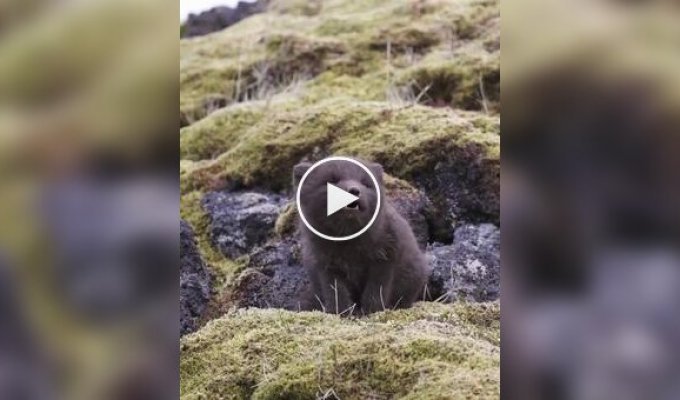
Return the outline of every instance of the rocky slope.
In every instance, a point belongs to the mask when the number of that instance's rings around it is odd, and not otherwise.
[[[424,0],[318,1],[272,0],[267,9],[220,32],[180,41],[180,136],[181,216],[195,232],[196,251],[211,273],[193,286],[191,311],[187,332],[199,329],[182,339],[181,389],[183,398],[343,398],[498,398],[500,262],[499,204],[500,148],[500,20],[498,0]],[[434,270],[423,299],[437,302],[421,302],[414,310],[389,311],[361,319],[298,312],[298,296],[306,289],[306,278],[300,266],[291,183],[292,166],[303,160],[314,161],[329,155],[352,155],[379,162],[385,167],[388,196],[411,225]],[[211,297],[202,296],[204,284],[208,284]]]

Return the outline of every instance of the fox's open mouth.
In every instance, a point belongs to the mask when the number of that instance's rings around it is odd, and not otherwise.
[[[360,201],[356,200],[355,201],[351,203],[346,206],[347,209],[358,210],[359,210],[359,202]]]

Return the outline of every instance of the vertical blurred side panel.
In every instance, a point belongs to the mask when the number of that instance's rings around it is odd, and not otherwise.
[[[502,202],[503,321],[502,394],[509,399],[668,399],[680,397],[680,386],[675,378],[680,367],[678,307],[680,303],[680,138],[680,56],[675,44],[680,37],[677,21],[680,11],[676,5],[651,3],[631,5],[625,2],[522,1],[504,5],[503,44],[503,75]]]
[[[179,4],[157,0],[80,2],[79,1],[9,1],[0,5],[0,227],[0,253],[10,261],[0,264],[0,360],[0,398],[15,399],[144,399],[178,397],[179,329],[179,210],[177,121]]]

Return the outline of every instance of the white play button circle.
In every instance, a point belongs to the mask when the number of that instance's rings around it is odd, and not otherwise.
[[[348,157],[335,156],[326,158],[310,166],[302,176],[298,184],[296,194],[296,203],[299,216],[304,225],[314,234],[324,239],[334,241],[344,241],[354,239],[368,230],[378,217],[381,204],[381,188],[376,178],[367,166],[356,160]],[[366,174],[367,179],[358,179],[358,181],[366,181],[362,184],[362,189],[374,195],[374,200],[370,203],[372,207],[365,207],[366,202],[360,202],[360,197],[365,195],[358,192],[350,193],[353,189],[342,188],[336,183],[325,180],[324,176],[317,176],[311,181],[317,181],[323,177],[323,187],[326,196],[321,199],[315,197],[311,204],[304,205],[300,200],[307,197],[300,194],[305,190],[313,190],[304,186],[309,177],[316,172],[318,168],[329,163],[335,163],[335,168],[329,168],[338,171],[354,170],[354,174]],[[305,214],[305,209],[316,211],[321,207],[324,198],[326,202],[325,207],[325,219],[322,214],[316,221],[322,220],[326,222],[335,222],[334,218],[343,218],[341,210],[349,214],[356,213],[348,218],[353,218],[358,212],[366,216],[361,222],[366,224],[353,233],[341,236],[334,236],[323,232],[311,224],[309,216]],[[315,186],[314,190],[319,189]]]
[[[327,183],[327,217],[333,214],[354,202],[360,198],[330,183]]]

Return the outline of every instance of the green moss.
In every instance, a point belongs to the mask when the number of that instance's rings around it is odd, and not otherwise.
[[[362,101],[380,101],[385,99],[385,93],[387,89],[388,82],[384,74],[374,74],[366,76],[354,76],[354,72],[366,65],[365,63],[349,63],[345,65],[336,64],[335,69],[341,70],[341,73],[330,71],[324,73],[308,83],[304,95],[304,102],[307,104],[317,104],[322,101],[332,98],[344,98]]]
[[[232,312],[212,322],[196,333],[182,339],[180,369],[182,398],[273,399],[313,399],[332,391],[342,399],[389,398],[439,399],[446,398],[499,398],[499,345],[484,337],[500,337],[499,305],[421,303],[412,309],[380,313],[366,319],[348,319],[321,313],[295,313],[279,310],[243,310]],[[480,330],[479,325],[469,320],[469,314],[480,314],[485,327]]]
[[[383,179],[384,183],[384,186],[388,196],[389,196],[393,193],[398,193],[402,196],[419,196],[420,192],[414,187],[407,182],[401,179],[396,178],[388,174],[385,174]]]
[[[365,23],[355,21],[357,20],[346,18],[333,17],[323,20],[314,32],[323,36],[337,36],[339,35],[356,33],[368,29]]]
[[[346,51],[345,45],[340,41],[330,38],[319,38],[312,36],[306,36],[295,33],[275,33],[267,38],[266,47],[267,51],[273,55],[288,56],[292,54],[319,53],[321,54],[330,52],[341,53]]]
[[[329,0],[313,15],[297,11],[305,2],[280,0],[272,3],[270,12],[254,16],[220,33],[181,43],[181,111],[195,120],[210,114],[210,105],[222,101],[227,107],[182,130],[180,141],[182,159],[197,161],[183,177],[182,191],[215,189],[231,184],[280,190],[290,188],[289,170],[303,158],[315,159],[332,153],[359,156],[384,163],[389,173],[408,180],[457,153],[474,153],[479,160],[498,160],[498,117],[483,114],[499,112],[498,79],[498,53],[488,54],[484,46],[488,31],[497,31],[497,26],[488,23],[498,14],[498,1],[468,0],[458,4],[436,3],[414,13],[411,2],[397,0],[377,0],[357,2]],[[394,87],[411,87],[415,93],[430,86],[420,101],[426,104],[481,111],[473,114],[421,107],[401,107],[410,101],[391,103]],[[234,94],[252,83],[258,73],[275,87],[261,98],[234,105],[247,99]],[[497,164],[489,163],[489,175],[494,175]],[[385,47],[389,41],[393,53],[388,58]],[[471,25],[480,28],[463,34]],[[286,18],[278,17],[278,12],[287,12]]]
[[[297,212],[296,207],[294,202],[290,202],[283,208],[276,221],[274,231],[278,237],[283,237],[291,235],[296,230]]]
[[[264,116],[265,109],[254,107],[231,107],[215,113],[213,117],[200,121],[189,128],[185,128],[180,131],[180,158],[195,161],[214,158],[238,142],[239,137],[245,131],[260,121]]]
[[[404,23],[400,23],[395,26],[385,28],[381,28],[368,39],[367,43],[370,48],[375,50],[386,51],[389,44],[390,51],[399,52],[403,52],[409,50],[419,53],[423,52],[438,43],[440,39],[430,25],[424,24],[414,24],[412,20]]]
[[[223,152],[218,158],[194,169],[187,177],[196,188],[210,187],[211,182],[229,182],[249,186],[264,186],[274,190],[290,188],[290,172],[295,164],[305,157],[318,158],[326,154],[341,154],[360,157],[381,162],[389,173],[399,178],[410,179],[417,175],[431,170],[438,162],[449,159],[455,153],[465,151],[475,151],[479,159],[497,160],[499,156],[499,138],[496,132],[488,132],[481,129],[488,126],[479,123],[479,119],[492,118],[476,113],[464,113],[419,106],[398,108],[385,103],[336,99],[311,107],[292,110],[272,110],[271,114],[242,133],[237,143]],[[189,127],[184,134],[192,134],[193,127]]]
[[[254,44],[256,51],[225,51],[208,48],[203,51],[194,50],[192,56],[187,56],[188,60],[204,61],[199,65],[189,61],[180,76],[181,97],[180,106],[181,120],[186,122],[182,125],[189,125],[216,110],[234,103],[270,99],[278,94],[287,92],[296,84],[310,79],[326,70],[336,69],[343,70],[355,60],[353,56],[347,56],[344,43],[328,38],[314,37],[284,31],[272,33],[262,37],[261,43]]]
[[[400,70],[428,64],[429,54],[441,53],[453,61],[470,52],[484,52],[488,42],[494,40],[499,25],[488,22],[498,17],[498,1],[470,0],[457,3],[438,2],[417,7],[405,0],[380,0],[356,2],[332,0],[321,3],[292,0],[281,0],[270,3],[269,12],[253,16],[228,29],[205,37],[180,41],[180,110],[182,125],[189,125],[217,109],[255,96],[245,89],[266,84],[264,93],[258,88],[256,97],[269,99],[287,91],[290,85],[298,81],[308,81],[312,91],[305,99],[304,104],[315,104],[318,100],[340,95],[371,101],[384,100],[387,89],[395,83],[405,85],[410,81],[393,82],[389,74],[400,76]],[[472,101],[484,60],[476,57],[468,68],[461,66],[456,73],[457,88],[463,88],[466,93],[460,95],[467,105]],[[495,78],[482,74],[490,87],[496,85]],[[423,76],[408,76],[425,81],[432,77],[423,71]],[[462,103],[451,100],[445,104],[457,107]],[[391,50],[388,57],[386,50],[388,42]]]
[[[282,14],[289,14],[301,16],[314,16],[319,14],[323,9],[323,2],[320,0],[287,0],[283,1],[277,0],[272,0],[269,5],[269,9],[274,12]]]
[[[421,63],[402,73],[399,78],[400,85],[413,85],[417,88],[429,87],[424,98],[426,104],[438,106],[447,106],[469,110],[500,112],[500,54],[484,55],[479,58],[459,58],[429,63]]]

